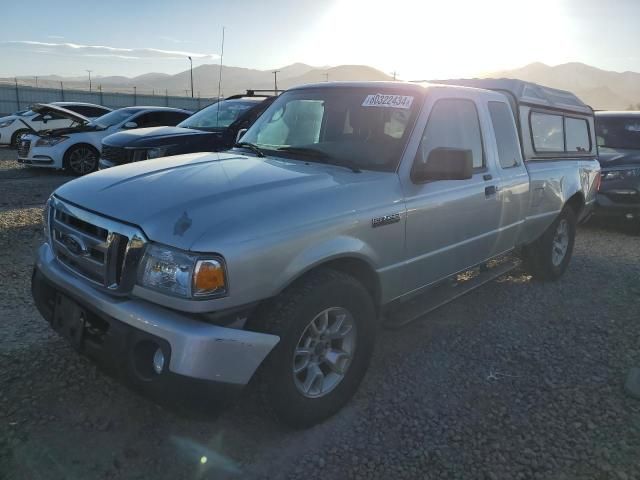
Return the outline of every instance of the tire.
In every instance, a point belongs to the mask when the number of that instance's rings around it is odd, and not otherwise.
[[[63,163],[65,169],[76,176],[82,176],[93,172],[98,169],[99,159],[99,152],[93,146],[85,144],[80,144],[70,147],[65,153]]]
[[[12,134],[10,143],[10,147],[13,148],[17,148],[18,146],[19,137],[24,134],[29,133],[29,130],[25,129],[20,129],[22,130],[17,130]]]
[[[525,269],[536,279],[546,281],[555,281],[563,275],[571,259],[575,240],[576,228],[576,215],[571,207],[565,206],[558,216],[539,239],[524,248],[523,257]]]
[[[377,313],[370,295],[361,283],[349,275],[329,269],[320,269],[309,274],[281,294],[257,318],[258,330],[278,335],[281,340],[264,362],[257,376],[258,389],[265,408],[281,422],[293,428],[309,427],[333,415],[353,396],[366,372],[373,350],[377,327]],[[313,325],[319,330],[326,326],[324,333],[325,339],[314,330]],[[337,355],[338,350],[349,355]],[[328,368],[330,364],[335,365],[335,369]]]

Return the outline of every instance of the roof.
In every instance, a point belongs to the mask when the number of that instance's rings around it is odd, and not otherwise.
[[[640,116],[640,111],[596,111],[595,114],[600,117],[635,117]]]
[[[150,106],[137,105],[133,106],[129,106],[119,108],[121,109],[129,109],[148,110],[171,111],[175,111],[191,113],[190,111],[185,109],[179,108],[159,106]]]
[[[592,113],[592,109],[571,92],[543,86],[535,83],[521,80],[504,78],[498,79],[486,78],[488,79],[460,79],[438,80],[430,81],[431,83],[451,85],[458,85],[493,90],[505,91],[511,93],[519,103],[523,103],[531,105],[536,105],[583,113]]]
[[[359,81],[355,82],[351,81],[332,81],[330,82],[323,82],[307,84],[289,88],[288,91],[310,88],[370,88],[375,87],[379,88],[400,89],[410,89],[416,91],[424,91],[426,85],[411,82],[389,81]]]
[[[92,107],[109,108],[98,104],[89,103],[85,102],[60,101],[54,101],[56,102],[50,102],[50,105],[51,104],[64,107],[65,106],[69,105],[78,106],[88,106]]]

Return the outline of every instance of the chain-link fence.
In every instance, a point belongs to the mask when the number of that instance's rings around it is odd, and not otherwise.
[[[0,115],[4,115],[29,108],[33,103],[47,103],[59,101],[67,101],[84,102],[102,105],[111,108],[119,108],[138,105],[145,106],[163,106],[187,109],[193,111],[197,110],[216,101],[218,99],[171,95],[167,91],[138,92],[136,88],[132,86],[132,93],[102,91],[102,89],[90,91],[71,89],[65,89],[62,83],[59,88],[45,88],[6,83],[0,83]]]

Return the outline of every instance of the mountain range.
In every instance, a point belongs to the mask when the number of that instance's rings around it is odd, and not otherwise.
[[[555,66],[533,63],[518,69],[493,72],[480,77],[504,77],[520,79],[573,92],[595,109],[626,109],[640,102],[640,73],[608,71],[584,64],[574,62]],[[296,63],[278,69],[277,78],[279,90],[302,84],[326,81],[392,80],[391,76],[372,67],[360,65],[344,65],[332,67],[316,67],[301,63]],[[105,91],[132,92],[134,85],[139,93],[149,93],[164,94],[166,90],[171,95],[190,95],[190,70],[178,74],[150,73],[131,78],[122,76],[97,77],[92,79],[93,88],[100,86]],[[221,85],[222,97],[243,92],[247,89],[274,89],[273,70],[261,70],[228,66],[224,66]],[[194,92],[203,97],[214,97],[218,95],[219,65],[208,64],[193,68]],[[38,86],[59,88],[61,81],[66,89],[78,88],[87,90],[88,78],[82,77],[38,76]],[[33,85],[35,79],[31,77],[17,78],[20,83]],[[7,82],[14,79],[0,79]]]

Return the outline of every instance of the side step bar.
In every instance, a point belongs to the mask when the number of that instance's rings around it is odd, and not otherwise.
[[[491,260],[471,269],[452,276],[410,299],[390,307],[383,317],[383,324],[386,328],[395,329],[402,327],[415,320],[476,288],[509,272],[521,264],[520,260],[512,255],[506,255],[495,259]]]

